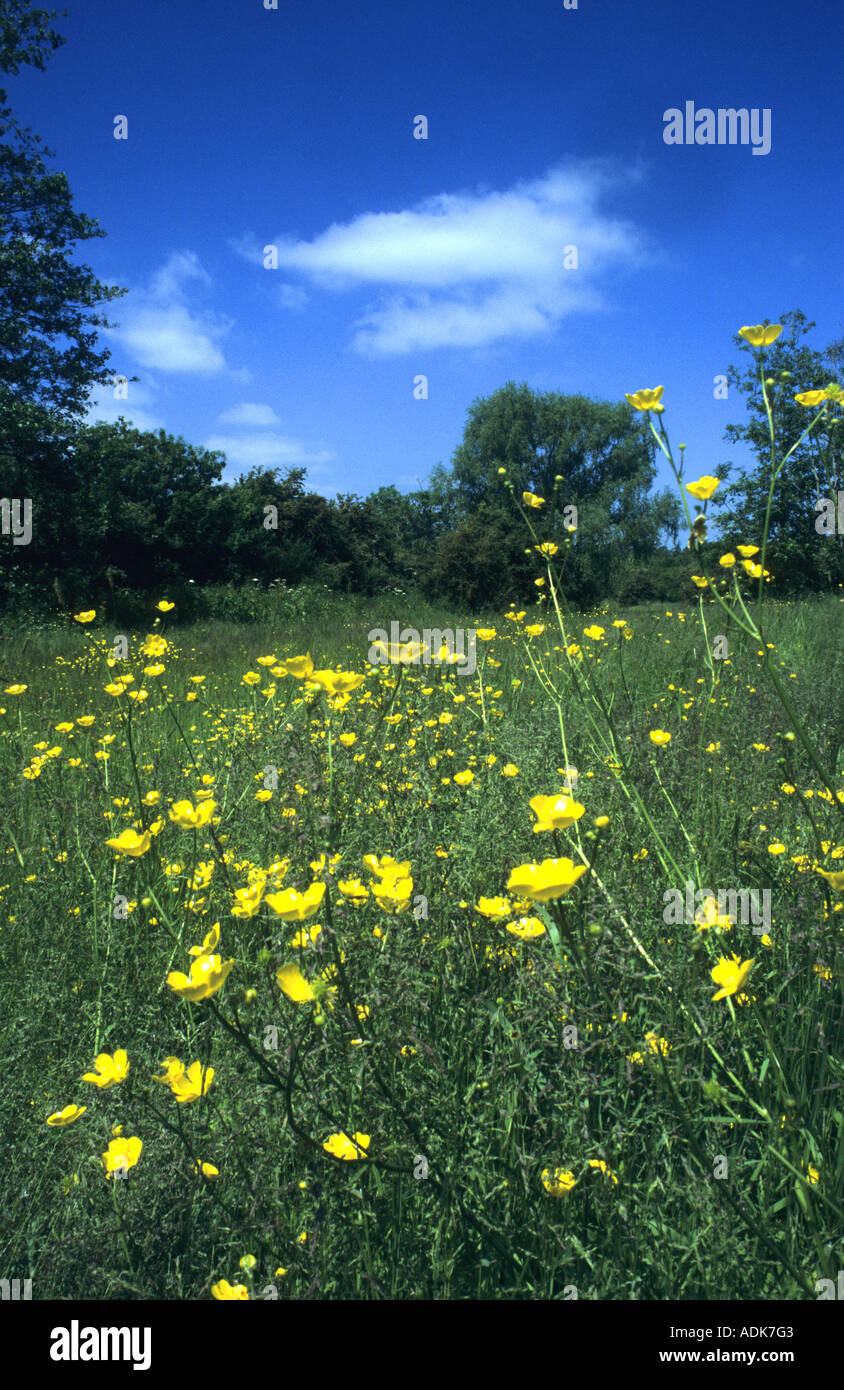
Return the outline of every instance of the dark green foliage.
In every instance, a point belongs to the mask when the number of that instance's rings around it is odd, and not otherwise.
[[[835,500],[837,491],[844,489],[844,431],[839,412],[821,421],[815,432],[794,451],[778,480],[771,510],[768,559],[780,593],[831,588],[844,581],[844,535],[820,535],[815,528],[817,499],[824,497]],[[773,382],[776,457],[780,459],[797,443],[816,411],[794,401],[795,394],[824,387],[841,377],[844,339],[819,352],[800,342],[814,326],[799,309],[779,316],[786,330],[765,352],[765,373]],[[748,443],[756,457],[756,465],[723,490],[719,502],[724,510],[720,518],[727,546],[757,541],[762,533],[771,475],[771,444],[759,370],[753,350],[737,336],[735,342],[750,359],[742,367],[730,366],[727,381],[740,389],[747,401],[748,419],[744,424],[727,426],[726,439]]]
[[[108,381],[108,351],[96,349],[97,329],[108,326],[106,318],[93,312],[94,306],[122,295],[126,291],[101,284],[89,269],[71,260],[77,242],[106,235],[96,221],[75,210],[65,174],[47,169],[43,156],[53,157],[35,134],[19,125],[7,103],[5,90],[0,89],[0,402],[2,406],[0,446],[9,445],[9,416],[14,407],[36,402],[70,417],[83,413],[92,383]],[[17,0],[4,0],[0,7],[0,71],[16,75],[22,63],[43,69],[49,52],[64,41],[47,26],[55,12],[31,11]]]

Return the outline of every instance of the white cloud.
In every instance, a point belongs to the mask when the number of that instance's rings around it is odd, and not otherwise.
[[[212,282],[210,277],[201,265],[195,253],[191,251],[173,252],[165,264],[153,277],[150,288],[151,297],[162,302],[184,295],[183,282],[190,279],[197,280],[205,286],[210,286]]]
[[[643,264],[646,254],[641,234],[630,224],[599,209],[600,200],[636,174],[611,174],[601,163],[591,162],[552,169],[546,176],[503,191],[482,190],[433,196],[412,209],[399,212],[363,214],[347,224],[334,224],[308,242],[276,237],[279,267],[297,270],[323,289],[337,292],[363,286],[382,288],[382,295],[357,322],[354,346],[364,354],[396,354],[424,348],[481,346],[509,337],[531,337],[551,332],[572,311],[601,309],[604,301],[596,282],[605,272]],[[577,247],[577,268],[566,268],[567,247]]]
[[[249,402],[244,402],[220,414],[217,418],[224,423],[249,427],[262,427],[275,425],[280,423],[279,419],[272,407],[261,404]]]
[[[293,465],[307,465],[309,469],[321,472],[327,471],[325,466],[337,457],[333,451],[313,448],[296,439],[273,432],[265,432],[257,435],[212,435],[204,441],[204,448],[211,450],[218,450],[224,453],[229,464],[241,469],[248,469],[256,466],[271,468]]]
[[[175,305],[167,309],[153,307],[137,310],[119,331],[119,335],[141,364],[167,372],[214,374],[225,369],[225,360],[212,338],[213,331],[202,327],[200,321],[189,313],[185,306]]]
[[[119,310],[120,326],[112,334],[126,345],[142,365],[173,373],[217,374],[225,369],[226,362],[216,342],[231,328],[231,321],[192,311],[186,303],[186,283],[193,282],[208,288],[212,282],[193,251],[173,252],[164,264],[153,276],[147,289],[133,292]]]

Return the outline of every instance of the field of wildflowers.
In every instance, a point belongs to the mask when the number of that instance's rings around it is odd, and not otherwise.
[[[514,493],[514,519],[537,556],[536,607],[500,614],[386,613],[373,603],[279,626],[184,625],[164,595],[141,633],[112,633],[93,609],[68,616],[67,630],[37,634],[0,672],[0,998],[6,1078],[2,1093],[3,1269],[32,1279],[34,1298],[264,1299],[295,1298],[813,1299],[842,1266],[841,950],[844,897],[841,596],[786,606],[766,568],[766,534],[712,560],[705,510],[719,479],[685,480],[679,464],[697,606],[572,613],[565,600],[566,527],[555,525],[555,499]],[[477,670],[460,675],[453,656],[401,641],[369,662],[367,632],[396,618],[441,631],[448,621],[477,633]],[[674,466],[659,387],[630,395]],[[764,895],[765,919],[724,909],[724,895]],[[839,399],[833,387],[805,401],[809,422]],[[776,325],[741,330],[762,357]],[[787,460],[772,459],[772,491]]]

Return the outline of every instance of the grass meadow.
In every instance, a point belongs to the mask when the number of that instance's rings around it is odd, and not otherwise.
[[[841,953],[844,783],[841,596],[789,606],[766,591],[757,641],[728,625],[712,591],[683,606],[567,613],[547,556],[548,598],[528,612],[457,615],[391,599],[338,601],[296,621],[267,612],[252,624],[179,625],[177,611],[153,604],[144,630],[120,634],[91,613],[2,644],[0,695],[0,998],[3,1052],[0,1269],[31,1281],[33,1299],[816,1299],[842,1265]],[[372,663],[368,633],[395,620],[418,628],[477,629],[477,670],[461,675],[450,663],[414,664],[410,647]],[[718,892],[754,889],[770,911],[754,923],[718,908]],[[694,889],[695,916],[670,908]],[[771,673],[799,718],[797,738]]]

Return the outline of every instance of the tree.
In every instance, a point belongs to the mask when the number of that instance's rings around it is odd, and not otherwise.
[[[214,528],[213,506],[224,464],[223,455],[196,447],[161,430],[156,433],[138,431],[121,418],[114,425],[101,423],[79,430],[68,460],[70,474],[76,481],[78,502],[73,518],[58,518],[66,546],[79,553],[79,561],[100,587],[107,568],[129,587],[147,589],[183,578],[206,578],[218,536]]]
[[[30,130],[20,127],[7,103],[7,92],[0,88],[0,407],[0,426],[10,437],[20,417],[14,408],[26,402],[67,417],[81,416],[86,407],[92,384],[108,382],[108,350],[96,349],[97,329],[111,325],[93,307],[127,293],[123,289],[102,285],[88,267],[76,264],[70,259],[77,242],[106,235],[97,222],[75,211],[66,175],[48,170],[43,158],[54,156]],[[49,54],[65,41],[49,27],[56,11],[31,10],[24,0],[0,0],[0,71],[15,75],[25,63],[43,71]],[[17,449],[26,448],[29,435],[23,434]],[[6,437],[7,450],[14,447]]]
[[[655,475],[653,439],[627,403],[600,402],[580,395],[533,391],[525,384],[508,383],[489,397],[476,399],[470,409],[462,443],[453,455],[450,487],[464,523],[483,506],[490,525],[496,512],[524,536],[506,488],[509,482],[519,497],[524,490],[546,498],[546,508],[540,514],[544,540],[561,540],[571,514],[566,508],[577,508],[575,541],[566,568],[566,589],[570,596],[582,602],[606,594],[632,560],[648,558],[657,544],[662,531],[674,528],[679,506],[667,490],[654,498],[648,494]]]
[[[797,447],[777,480],[770,516],[768,560],[779,591],[823,588],[844,581],[844,536],[819,534],[815,528],[818,498],[836,499],[837,492],[844,489],[844,427],[838,414],[829,409],[813,433]],[[824,387],[840,376],[844,359],[844,338],[820,352],[801,342],[815,326],[799,308],[779,316],[785,331],[764,352],[764,376],[773,383],[767,390],[773,399],[775,457],[778,462],[796,444],[815,412],[794,400],[796,394]],[[749,444],[757,463],[725,488],[719,503],[722,513],[719,519],[727,548],[742,543],[758,543],[762,534],[771,478],[771,441],[756,351],[736,335],[735,344],[753,360],[728,368],[728,384],[737,387],[745,398],[749,418],[745,423],[726,426],[725,439]]]
[[[423,589],[429,597],[472,606],[475,610],[535,599],[537,591],[532,582],[539,570],[535,557],[529,558],[525,553],[525,540],[518,517],[514,518],[512,506],[507,513],[501,506],[481,502],[476,509],[454,528],[440,535],[432,551],[420,558],[420,578]]]

